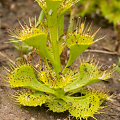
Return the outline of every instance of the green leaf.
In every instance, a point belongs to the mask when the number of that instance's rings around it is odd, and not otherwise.
[[[9,39],[11,43],[12,42],[15,46],[19,47],[20,46],[19,41],[11,39]]]
[[[43,34],[45,33],[38,35],[37,35],[24,40],[25,43],[27,43],[27,45],[31,46],[37,49],[39,53],[40,53],[42,58],[44,59],[44,57],[48,59],[49,61],[50,59],[50,61],[54,67],[56,63],[53,58],[49,51],[48,52],[46,44],[47,40],[47,34]]]
[[[49,97],[43,93],[41,92],[34,92],[32,93],[28,92],[26,93],[22,93],[18,95],[20,96],[17,96],[16,101],[20,103],[21,105],[26,106],[32,106],[37,107],[35,106],[40,106],[45,103],[48,98],[49,100]]]
[[[51,70],[47,69],[49,70],[45,69],[41,71],[40,72],[38,75],[38,76],[43,83],[48,86],[50,87],[48,88],[55,88],[53,89],[62,88],[68,84],[71,80],[71,73],[70,75],[66,74],[68,75],[62,75],[64,74],[60,75],[59,73],[59,78],[57,78],[55,72],[52,70]],[[61,92],[64,93],[64,91]]]
[[[113,64],[114,69],[120,74],[120,59],[119,57],[118,64],[119,65]],[[119,79],[119,81],[120,81],[120,80]]]
[[[84,44],[78,45],[80,44],[74,44],[76,45],[72,45],[70,48],[70,54],[68,62],[66,66],[70,66],[80,54],[84,52],[91,44]]]
[[[41,23],[44,17],[44,12],[45,11],[41,10],[38,20],[38,22],[37,22],[35,27],[38,27]]]
[[[71,91],[72,90],[77,89],[84,86],[95,83],[102,80],[105,80],[111,77],[111,75],[112,71],[107,72],[105,71],[101,71],[99,67],[98,67],[93,63],[84,63],[84,62],[80,64],[80,69],[79,73],[72,77],[76,79],[72,82],[72,83],[65,86],[64,88],[65,92]]]
[[[8,78],[8,82],[9,82],[11,86],[16,87],[21,87],[28,88],[44,92],[53,93],[54,95],[54,90],[51,89],[46,86],[40,82],[36,76],[36,75],[32,67],[29,65],[23,64],[25,65],[18,66],[20,67],[14,68],[16,69],[12,72],[11,73],[8,77],[10,78]]]
[[[29,49],[27,48],[31,48],[24,42],[22,42],[21,49],[21,51],[28,52]]]
[[[25,43],[27,43],[27,45],[32,46],[37,49],[38,49],[40,53],[44,53],[46,57],[47,55],[47,48],[46,43],[47,39],[47,35],[43,33],[44,34],[36,35],[34,36],[24,40]]]
[[[92,33],[92,22],[89,26],[89,24],[87,25],[86,26],[84,21],[84,23],[82,22],[81,21],[79,17],[79,19],[75,31],[73,29],[73,32],[68,34],[66,37],[67,46],[70,48],[70,56],[68,62],[66,66],[70,66],[80,54],[84,52],[88,47],[97,41],[103,38],[104,37],[100,36],[99,37],[95,39],[95,36],[100,29],[100,27],[97,31],[96,29],[96,32]]]
[[[118,73],[120,74],[120,67],[118,65],[114,64],[113,65],[113,66]]]
[[[63,112],[67,110],[68,110],[69,106],[69,103],[68,103],[64,101],[59,99],[57,100],[51,100],[53,99],[49,100],[49,103],[48,101],[47,105],[49,108],[49,110],[52,110],[54,112],[59,112],[57,113],[62,112]]]
[[[101,103],[102,105],[103,99],[106,99],[106,94],[104,97],[104,94],[95,92],[92,93],[90,93],[84,96],[80,97],[76,99],[74,97],[74,100],[71,100],[71,104],[72,103],[69,109],[69,111],[71,115],[72,116],[77,118],[75,119],[79,119],[81,120],[83,117],[83,119],[87,119],[89,117],[93,117],[95,119],[93,115],[97,113],[98,110],[102,108],[101,106],[100,108]]]

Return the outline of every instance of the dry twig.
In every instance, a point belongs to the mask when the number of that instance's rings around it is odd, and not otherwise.
[[[99,53],[107,54],[116,55],[120,56],[120,54],[117,52],[110,52],[102,50],[85,50],[85,52],[86,52]]]

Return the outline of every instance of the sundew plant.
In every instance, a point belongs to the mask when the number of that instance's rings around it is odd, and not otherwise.
[[[15,66],[12,65],[10,66],[11,70],[7,75],[8,82],[12,88],[21,88],[17,95],[14,95],[15,101],[19,103],[24,106],[40,106],[44,103],[52,112],[63,112],[67,110],[69,111],[70,115],[76,118],[81,120],[82,118],[87,120],[89,116],[95,119],[94,114],[97,114],[99,109],[104,108],[100,106],[104,100],[110,100],[109,95],[105,92],[98,90],[93,89],[89,89],[86,86],[97,82],[103,80],[110,79],[113,70],[101,70],[101,66],[97,64],[100,63],[91,58],[89,56],[87,60],[81,59],[80,62],[79,68],[72,67],[73,63],[79,55],[85,51],[88,47],[102,38],[102,35],[97,38],[95,37],[100,28],[93,33],[92,30],[92,23],[85,25],[85,20],[83,23],[80,17],[76,25],[74,25],[74,29],[66,32],[66,35],[63,31],[64,27],[64,15],[66,11],[74,4],[80,0],[36,0],[40,6],[43,10],[39,18],[38,23],[35,17],[35,23],[34,25],[29,17],[29,26],[24,21],[24,25],[18,20],[20,24],[21,28],[19,29],[15,28],[14,32],[13,30],[8,30],[12,37],[18,39],[18,41],[23,42],[28,46],[32,46],[40,55],[40,56],[44,62],[40,62],[38,70],[33,64],[29,62],[20,64]],[[64,48],[68,48],[69,52],[69,58],[65,67],[61,63],[60,57]],[[46,20],[41,23],[41,17],[42,19],[45,13]]]

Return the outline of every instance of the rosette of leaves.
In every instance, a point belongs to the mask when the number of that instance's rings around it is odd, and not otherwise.
[[[68,110],[71,116],[81,119],[83,118],[86,119],[89,117],[93,117],[94,119],[94,114],[98,113],[98,110],[102,108],[100,106],[104,100],[110,100],[109,95],[101,91],[90,90],[88,89],[84,89],[85,86],[104,80],[109,79],[112,75],[112,70],[106,71],[101,71],[97,63],[93,60],[89,58],[89,62],[82,59],[79,66],[79,69],[76,70],[69,67],[82,52],[83,52],[91,45],[95,42],[101,39],[102,37],[95,39],[95,36],[99,29],[94,33],[92,33],[92,24],[85,25],[85,23],[79,21],[74,32],[68,32],[68,34],[64,36],[66,38],[63,41],[59,38],[62,37],[58,34],[60,33],[59,28],[63,27],[64,19],[61,19],[64,12],[79,0],[72,1],[74,0],[36,0],[44,11],[47,19],[47,27],[48,25],[47,31],[41,24],[37,27],[35,19],[35,25],[34,26],[29,18],[30,25],[23,25],[19,22],[22,28],[23,29],[12,31],[10,29],[10,34],[14,37],[18,39],[19,41],[24,42],[29,46],[31,46],[37,50],[40,54],[43,60],[44,60],[44,64],[40,63],[40,69],[38,70],[31,64],[27,64],[23,63],[22,65],[16,65],[15,67],[9,66],[13,69],[7,74],[8,83],[14,88],[16,87],[21,88],[22,92],[19,92],[15,97],[16,101],[25,106],[40,106],[44,104],[50,108],[48,109],[54,112],[63,112]],[[60,58],[61,51],[60,46],[65,45],[70,49],[70,54],[68,62],[65,68],[62,69]],[[51,44],[47,46],[47,40]],[[80,95],[77,93],[82,93],[85,95]],[[52,67],[49,67],[51,63]],[[77,94],[77,96],[74,95]]]
[[[15,99],[18,102],[22,105],[27,106],[41,106],[42,104],[46,104],[49,108],[51,110],[54,112],[63,112],[67,110],[70,112],[71,116],[73,116],[77,118],[82,118],[86,119],[89,117],[94,117],[93,115],[97,113],[98,110],[103,108],[99,106],[102,104],[103,100],[110,100],[109,96],[103,92],[98,91],[94,91],[84,90],[84,86],[86,86],[99,81],[104,80],[105,80],[111,77],[112,71],[101,71],[99,67],[91,59],[91,62],[89,62],[81,61],[79,68],[77,71],[70,69],[64,74],[65,73],[58,73],[60,74],[59,78],[58,78],[53,70],[49,69],[45,66],[44,65],[44,69],[40,69],[40,71],[37,71],[32,65],[28,64],[26,64],[18,66],[12,71],[7,76],[9,84],[12,86],[10,87],[15,87],[28,88],[28,90],[24,90],[16,95]],[[74,94],[79,92],[79,94],[81,92],[85,95],[81,95],[74,98]]]

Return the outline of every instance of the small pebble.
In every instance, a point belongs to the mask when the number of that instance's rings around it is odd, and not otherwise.
[[[54,118],[52,117],[54,116],[50,116],[50,119]]]
[[[14,120],[21,120],[19,118],[15,117]]]
[[[2,92],[2,89],[0,87],[0,92]]]
[[[66,117],[64,120],[68,120]]]
[[[11,10],[15,9],[15,4],[11,4],[10,8]]]
[[[107,60],[112,61],[112,58],[110,58]]]
[[[33,117],[31,117],[30,120],[35,120],[35,118]]]
[[[67,36],[63,36],[63,39],[67,38],[65,37]]]
[[[31,113],[27,110],[25,110],[26,115],[27,114],[29,114]]]
[[[14,114],[13,113],[9,113],[10,116],[14,116]]]
[[[118,94],[117,96],[117,100],[118,98],[120,101],[120,94]]]

